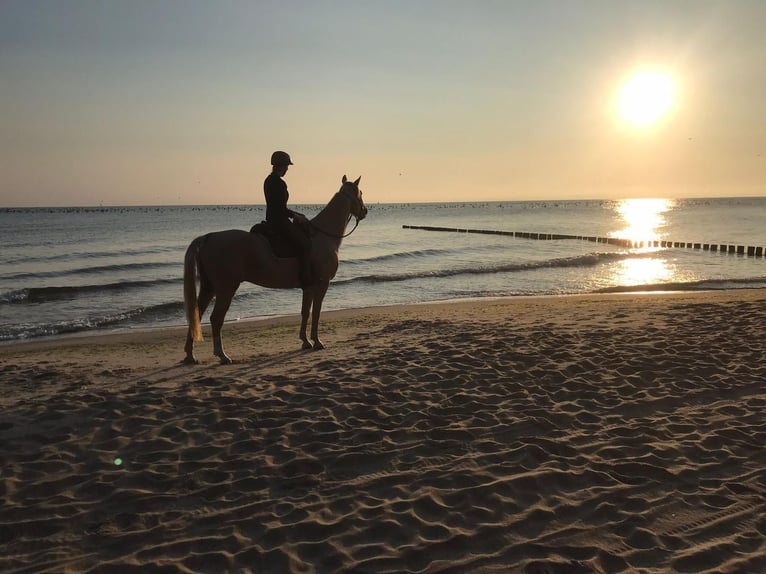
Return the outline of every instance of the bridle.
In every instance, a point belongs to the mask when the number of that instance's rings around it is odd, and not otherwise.
[[[353,228],[347,233],[343,235],[338,235],[330,233],[321,229],[312,223],[309,225],[318,232],[331,238],[338,239],[343,239],[349,236],[354,232],[357,227],[359,222],[359,218],[356,218],[355,224]],[[346,226],[347,225],[353,215],[349,215]]]
[[[355,225],[349,232],[343,235],[339,235],[328,232],[318,227],[313,223],[309,222],[310,227],[314,229],[318,232],[333,239],[343,239],[351,235],[356,229],[360,221],[359,217],[355,216],[350,212],[346,223],[346,227],[353,216],[355,219]],[[354,200],[361,206],[361,202],[356,196],[352,196],[346,192],[345,187],[338,192],[353,202]]]

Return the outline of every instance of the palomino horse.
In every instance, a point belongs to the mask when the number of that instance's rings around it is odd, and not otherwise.
[[[263,235],[242,230],[228,230],[211,233],[194,239],[186,251],[184,263],[184,304],[189,327],[185,347],[185,363],[197,363],[193,350],[194,341],[201,341],[201,318],[211,300],[215,297],[215,303],[210,318],[212,329],[214,353],[224,365],[232,362],[223,349],[221,331],[225,315],[240,284],[246,281],[265,287],[286,289],[301,287],[299,277],[300,266],[296,257],[282,258],[275,256],[267,238]],[[312,232],[311,264],[316,281],[314,285],[303,288],[300,335],[305,350],[313,348],[306,336],[309,312],[312,312],[311,337],[314,349],[324,349],[318,335],[318,326],[322,303],[331,279],[335,276],[338,266],[338,251],[352,214],[358,221],[364,219],[367,213],[359,186],[360,177],[351,183],[344,174],[340,189],[321,212],[309,222]],[[200,292],[196,292],[196,271],[200,277]]]

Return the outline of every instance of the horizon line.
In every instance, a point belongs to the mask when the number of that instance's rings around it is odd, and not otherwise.
[[[491,204],[514,203],[547,202],[616,201],[639,199],[688,200],[748,199],[757,198],[766,198],[762,193],[752,195],[722,196],[693,196],[685,197],[651,196],[608,198],[591,197],[587,198],[512,199],[506,200],[490,199],[484,200],[480,199],[451,201],[411,201],[389,202],[365,202],[366,205],[404,205],[415,204],[419,205],[440,204],[473,204],[480,203]],[[99,209],[132,208],[209,207],[242,207],[265,208],[265,203],[211,203],[189,204],[178,203],[176,204],[122,204],[62,205],[22,205],[0,206],[0,211],[47,209]],[[301,203],[295,202],[293,206],[317,206],[326,205],[326,203]]]

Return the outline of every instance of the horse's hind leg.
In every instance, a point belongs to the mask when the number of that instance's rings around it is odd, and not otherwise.
[[[189,364],[198,364],[199,362],[195,357],[193,349],[194,343],[192,335],[192,331],[191,326],[187,331],[187,336],[185,345],[184,350],[186,355],[182,363]]]
[[[201,321],[201,319],[205,312],[213,296],[213,292],[203,284],[201,287],[197,302],[197,307]],[[185,347],[186,356],[184,362],[188,364],[197,364],[198,362],[193,352],[193,348],[194,342],[192,337],[191,328],[187,332],[187,337]]]
[[[304,288],[302,297],[301,320],[301,324],[299,336],[303,343],[302,347],[304,350],[311,349],[312,346],[307,337],[307,326],[312,303],[312,290],[309,288]]]
[[[229,292],[216,294],[216,300],[210,318],[212,330],[214,353],[220,360],[220,364],[228,364],[232,363],[232,359],[224,353],[222,342],[221,331],[225,316],[229,308],[236,289]]]

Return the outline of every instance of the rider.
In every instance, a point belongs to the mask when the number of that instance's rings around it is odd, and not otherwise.
[[[308,233],[308,220],[304,215],[290,210],[287,206],[289,195],[286,183],[282,178],[286,173],[289,166],[293,164],[288,153],[281,151],[275,151],[271,157],[272,172],[268,175],[264,182],[264,193],[266,201],[266,221],[292,244],[298,252],[300,263],[300,279],[302,286],[310,286],[313,282],[310,261],[311,243]]]

